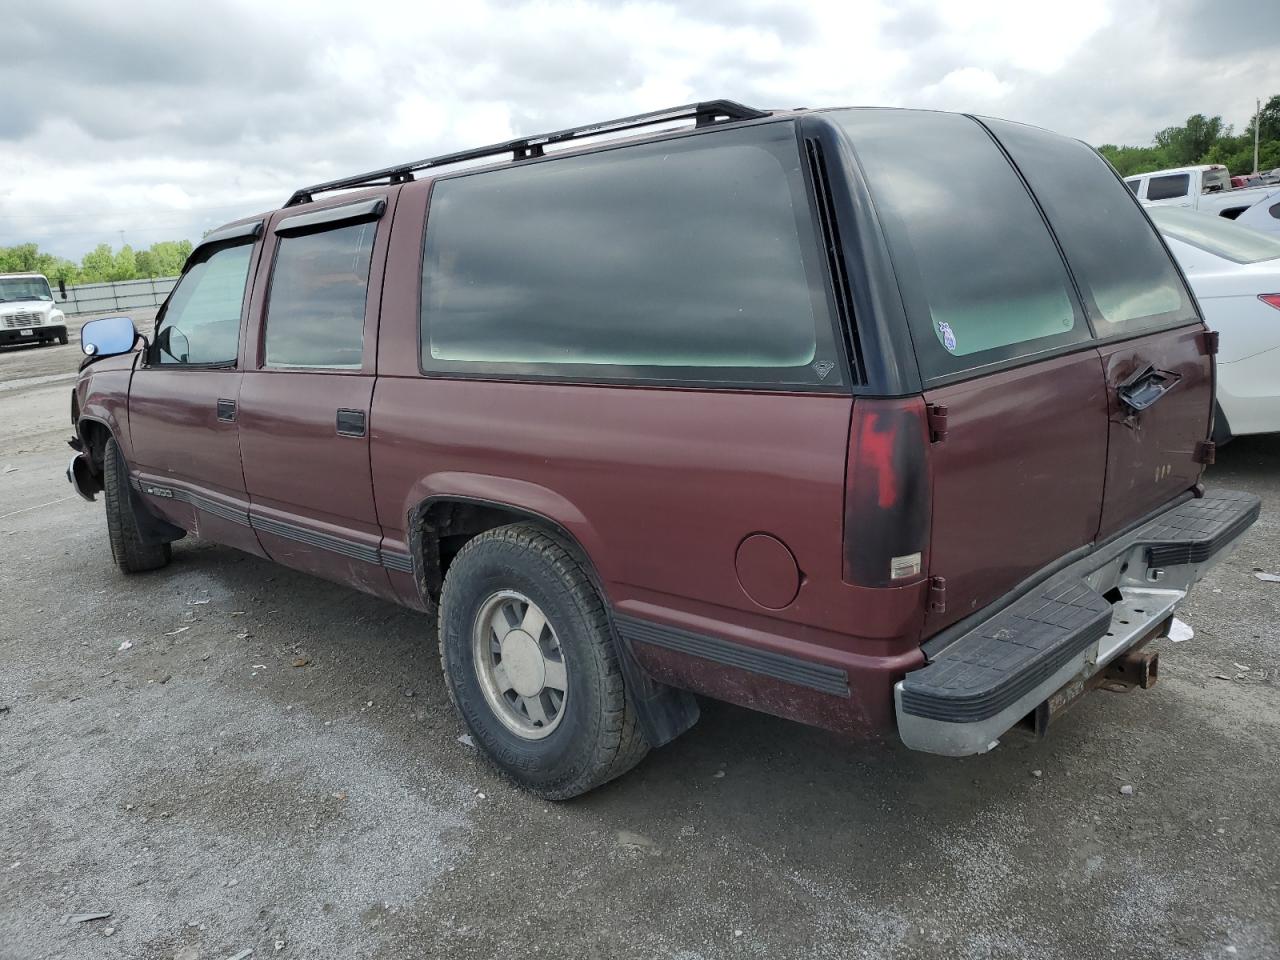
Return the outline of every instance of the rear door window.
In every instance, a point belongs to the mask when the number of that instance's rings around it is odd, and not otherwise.
[[[1152,201],[1180,198],[1187,196],[1189,192],[1190,174],[1177,174],[1157,177],[1153,177],[1149,180],[1146,199]]]
[[[1136,196],[1139,194],[1141,185],[1141,179],[1125,180],[1125,183],[1131,192]]]
[[[836,111],[830,115],[842,125],[862,166],[877,213],[883,225],[905,303],[919,364],[926,380],[935,380],[994,363],[1020,358],[1091,339],[1087,323],[1074,304],[1069,277],[1044,220],[1012,166],[980,124],[965,116],[921,111],[864,109]],[[937,161],[945,155],[945,169]]]
[[[1150,222],[1104,160],[1085,144],[1033,127],[1001,120],[985,120],[1023,173],[1040,202],[1072,267],[1099,337],[1128,335],[1196,320],[1195,310],[1182,280]]]
[[[423,262],[421,367],[426,371],[477,375],[748,385],[840,386],[844,379],[793,124],[787,122],[644,144],[440,180],[432,188]]]
[[[211,246],[196,251],[157,320],[155,342],[153,348],[154,362],[166,366],[200,366],[233,364],[237,359],[243,302],[254,243],[250,240],[229,246]]]
[[[267,305],[265,329],[265,366],[278,368],[358,369],[362,366],[366,299],[376,222],[361,222],[315,232],[281,237],[275,259]]]

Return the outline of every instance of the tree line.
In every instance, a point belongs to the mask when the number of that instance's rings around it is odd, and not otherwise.
[[[68,284],[107,282],[177,276],[193,248],[189,240],[156,242],[146,249],[136,250],[127,243],[115,252],[107,243],[100,244],[83,256],[78,264],[71,260],[40,251],[34,242],[8,247],[0,247],[0,273],[34,272],[43,274],[54,284],[61,280]]]
[[[1253,171],[1254,128],[1257,124],[1259,143],[1258,171],[1267,171],[1280,167],[1280,94],[1269,98],[1238,135],[1220,116],[1208,117],[1198,113],[1189,117],[1185,124],[1166,128],[1155,133],[1151,146],[1122,146],[1103,144],[1098,149],[1116,168],[1122,176],[1176,167],[1203,164],[1223,164],[1233,174],[1247,174]]]

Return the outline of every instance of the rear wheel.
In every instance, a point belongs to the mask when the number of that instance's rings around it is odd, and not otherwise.
[[[104,452],[104,498],[109,538],[114,561],[123,572],[130,573],[149,571],[166,566],[171,561],[171,548],[168,543],[152,544],[143,542],[131,502],[127,465],[114,438],[108,438]]]
[[[577,796],[630,770],[649,750],[625,689],[605,606],[583,567],[566,543],[536,527],[519,524],[491,530],[470,540],[452,561],[443,587],[439,628],[442,665],[451,697],[477,745],[503,773],[523,787],[550,800]]]

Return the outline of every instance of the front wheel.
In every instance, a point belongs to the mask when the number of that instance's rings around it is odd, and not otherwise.
[[[131,502],[127,464],[114,438],[108,438],[104,452],[104,501],[110,545],[114,562],[123,572],[132,573],[154,570],[165,566],[171,561],[171,548],[168,543],[150,544],[142,540]]]
[[[449,694],[477,744],[498,769],[525,789],[550,800],[577,796],[626,772],[642,759],[648,749],[624,685],[604,603],[574,553],[558,538],[532,525],[517,524],[488,531],[470,540],[452,561],[443,586],[439,630],[442,663]]]
[[[64,346],[68,344],[68,335],[65,330],[59,334],[57,339],[58,339],[59,344]]]

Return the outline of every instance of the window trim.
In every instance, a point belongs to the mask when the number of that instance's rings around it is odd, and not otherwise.
[[[799,116],[767,117],[727,127],[685,128],[670,131],[668,135],[635,141],[608,141],[584,150],[559,151],[507,163],[459,170],[433,177],[428,185],[418,255],[415,325],[417,329],[417,375],[433,379],[620,387],[640,389],[681,389],[716,392],[752,392],[791,395],[828,394],[849,396],[855,388],[853,365],[848,352],[848,335],[841,330],[832,277],[822,249],[823,236],[818,215],[818,201],[808,170]],[[714,136],[755,126],[790,123],[805,196],[805,212],[812,237],[812,245],[802,238],[805,272],[816,272],[822,283],[832,354],[842,379],[837,383],[763,383],[759,381],[736,381],[724,378],[702,380],[685,378],[639,378],[632,376],[592,376],[584,371],[561,375],[514,372],[444,370],[423,366],[425,325],[422,318],[424,286],[422,276],[435,187],[441,182],[539,164],[702,136]],[[815,317],[819,346],[822,346],[820,319]]]
[[[370,370],[370,296],[373,291],[373,279],[382,227],[381,218],[387,207],[387,198],[377,197],[370,201],[326,208],[298,216],[282,218],[271,231],[272,248],[258,318],[256,365],[252,367],[254,372],[277,374],[307,373],[346,376],[368,376],[377,372]],[[267,365],[266,345],[270,308],[279,254],[283,240],[325,233],[357,224],[363,220],[375,224],[373,237],[370,245],[369,274],[365,282],[365,294],[361,320],[361,359],[358,365],[350,366]],[[307,224],[294,227],[282,234],[280,229],[286,222],[308,220]],[[378,338],[378,324],[373,324],[373,340]],[[324,217],[334,211],[340,212],[336,217]],[[352,213],[353,208],[363,208],[363,212]],[[376,311],[381,312],[380,299]],[[373,355],[376,359],[376,342]]]
[[[252,283],[256,272],[263,220],[213,232],[193,249],[185,263],[177,281],[158,311],[152,329],[152,335],[143,354],[145,367],[158,370],[215,370],[239,368],[245,332],[245,321],[251,299]],[[208,250],[208,257],[239,246],[251,247],[242,296],[235,356],[227,360],[202,363],[164,363],[159,360],[159,337],[173,297],[194,264],[196,255]]]
[[[283,218],[277,223],[274,232],[277,237],[295,236],[305,232],[324,232],[316,228],[335,229],[362,220],[379,220],[387,208],[386,198],[376,197],[369,200],[335,206]]]

